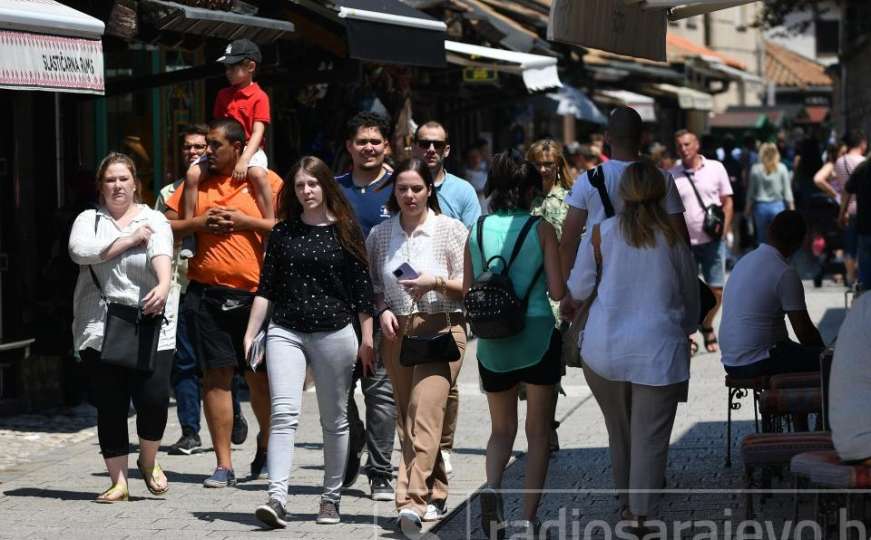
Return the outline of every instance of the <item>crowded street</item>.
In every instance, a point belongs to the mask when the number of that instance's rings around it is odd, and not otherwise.
[[[94,473],[92,465],[97,442],[93,414],[82,413],[77,419],[47,415],[0,419],[0,441],[6,451],[0,462],[0,516],[4,524],[0,538],[68,538],[72,539],[133,538],[240,538],[263,529],[248,509],[259,502],[265,480],[243,481],[230,499],[202,489],[204,475],[189,471],[205,471],[213,454],[207,449],[191,456],[164,457],[173,495],[156,499],[139,486],[130,499],[142,501],[143,509],[94,506],[91,495],[105,482],[105,473]],[[733,532],[743,519],[742,467],[723,468],[726,393],[718,354],[703,354],[693,358],[689,402],[680,406],[672,438],[664,519],[695,523],[696,530],[687,529],[686,538],[705,533],[711,538],[727,538],[727,521]],[[600,539],[614,538],[599,525],[583,536],[587,524],[595,521],[608,522],[615,494],[608,473],[607,436],[597,407],[579,370],[571,369],[564,380],[567,396],[559,401],[557,412],[561,450],[553,457],[541,509],[542,518],[557,521],[565,514],[562,538]],[[343,524],[335,528],[322,528],[311,522],[322,474],[321,439],[313,391],[304,397],[305,414],[296,446],[296,485],[291,488],[290,506],[300,509],[297,523],[285,533],[287,537],[305,539],[358,539],[401,538],[392,528],[392,504],[369,500],[362,481],[343,497]],[[476,420],[487,414],[486,401],[478,386],[476,370],[468,368],[460,378],[460,421],[452,463],[450,516],[430,530],[427,539],[486,539],[478,526],[480,511],[475,495],[484,482],[484,454],[488,425]],[[808,294],[810,313],[827,340],[834,334],[844,317],[843,289],[832,285]],[[792,495],[780,493],[765,503],[762,514],[775,525],[776,535],[764,538],[782,538],[784,522],[792,520]],[[525,442],[521,437],[504,483],[507,490],[521,490]],[[753,409],[749,398],[735,414],[735,442],[753,431]],[[167,428],[167,440],[174,440],[181,430],[173,420]],[[251,443],[233,449],[242,456],[254,452]],[[809,519],[812,493],[805,499],[803,519]],[[517,508],[517,493],[511,493],[506,502],[509,508]],[[704,522],[715,521],[717,532],[711,536]],[[782,481],[773,487],[787,491],[791,485]]]
[[[840,0],[0,0],[0,186],[0,539],[233,538],[496,540],[871,540],[871,257],[871,1]]]

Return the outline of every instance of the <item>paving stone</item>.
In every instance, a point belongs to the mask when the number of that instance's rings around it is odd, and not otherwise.
[[[266,500],[266,480],[244,481],[235,488],[211,490],[200,485],[216,465],[211,450],[190,456],[169,456],[161,452],[159,459],[171,480],[171,490],[164,498],[149,495],[135,469],[135,457],[131,456],[131,502],[105,506],[91,502],[109,484],[96,443],[93,408],[85,406],[72,410],[0,419],[0,538],[54,538],[93,540],[105,538],[249,538],[263,531],[252,512]],[[740,488],[742,480],[738,441],[752,430],[753,410],[749,397],[734,415],[733,468],[723,469],[726,397],[718,354],[700,354],[693,359],[689,403],[680,405],[672,438],[667,483],[671,491],[663,500],[661,517],[674,521],[713,519],[719,529],[743,519],[743,496],[722,490]],[[566,516],[566,532],[582,531],[593,522],[614,523],[615,505],[605,427],[596,402],[589,394],[580,371],[572,369],[564,380],[570,396],[559,398],[557,413],[562,450],[552,459],[539,515],[546,520]],[[400,537],[392,530],[393,504],[371,502],[364,476],[342,497],[342,525],[320,526],[315,523],[323,472],[321,436],[315,393],[305,393],[294,458],[288,507],[294,521],[289,529],[273,534],[281,538],[360,540]],[[476,362],[467,360],[460,375],[460,416],[454,451],[449,506],[455,511],[437,527],[427,523],[428,539],[485,538],[479,526],[480,510],[475,493],[484,481],[484,451],[489,433],[487,402],[479,390]],[[830,341],[843,315],[843,289],[828,287],[807,292],[812,319],[823,322],[822,333]],[[526,441],[521,427],[503,487],[521,489]],[[247,403],[242,403],[252,432],[245,444],[234,448],[233,457],[238,472],[245,473],[255,449],[256,422]],[[791,497],[769,498],[762,510],[779,527],[792,513]],[[172,444],[180,434],[175,409],[171,408],[164,444]],[[512,494],[505,506],[515,519],[520,507],[520,495]],[[597,529],[590,538],[610,538]],[[209,447],[204,421],[201,435]],[[519,417],[525,416],[525,404],[520,404]],[[723,515],[726,507],[733,509],[731,517]],[[394,452],[393,465],[398,465],[398,452]],[[692,538],[692,534],[682,531],[681,538]],[[467,350],[472,360],[474,341]]]

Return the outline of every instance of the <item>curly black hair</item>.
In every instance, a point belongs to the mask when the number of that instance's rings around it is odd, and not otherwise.
[[[358,113],[349,120],[346,125],[346,140],[352,140],[356,137],[357,133],[360,128],[377,128],[383,138],[389,142],[391,135],[391,128],[389,119],[382,115],[372,112],[364,111]]]

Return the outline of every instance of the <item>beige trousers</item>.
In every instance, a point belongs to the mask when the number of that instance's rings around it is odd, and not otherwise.
[[[608,380],[601,377],[584,364],[583,369],[587,382],[603,413],[608,433],[614,480],[622,506],[628,507],[630,512],[637,516],[649,517],[655,514],[659,494],[639,492],[634,490],[659,490],[665,486],[665,474],[670,437],[676,413],[677,405],[686,388],[686,382],[663,386],[651,386]]]
[[[383,361],[392,383],[397,410],[397,426],[401,448],[401,457],[395,491],[396,509],[411,508],[421,516],[425,513],[427,503],[446,501],[448,494],[448,482],[440,453],[440,448],[450,388],[455,382],[462,364],[466,342],[465,319],[459,314],[451,314],[452,332],[462,357],[457,361],[448,363],[427,363],[409,367],[400,366],[399,361],[402,339],[407,317],[399,317],[400,330],[395,341],[383,339],[381,349]],[[448,329],[445,315],[414,314],[410,320],[408,335],[429,335]]]

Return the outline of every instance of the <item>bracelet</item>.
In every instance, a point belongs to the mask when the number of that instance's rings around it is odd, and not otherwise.
[[[447,291],[447,282],[441,277],[436,277],[436,281],[435,290],[443,295],[445,295]]]
[[[383,314],[390,309],[388,306],[378,311],[377,312],[375,318],[380,324],[380,319]]]

